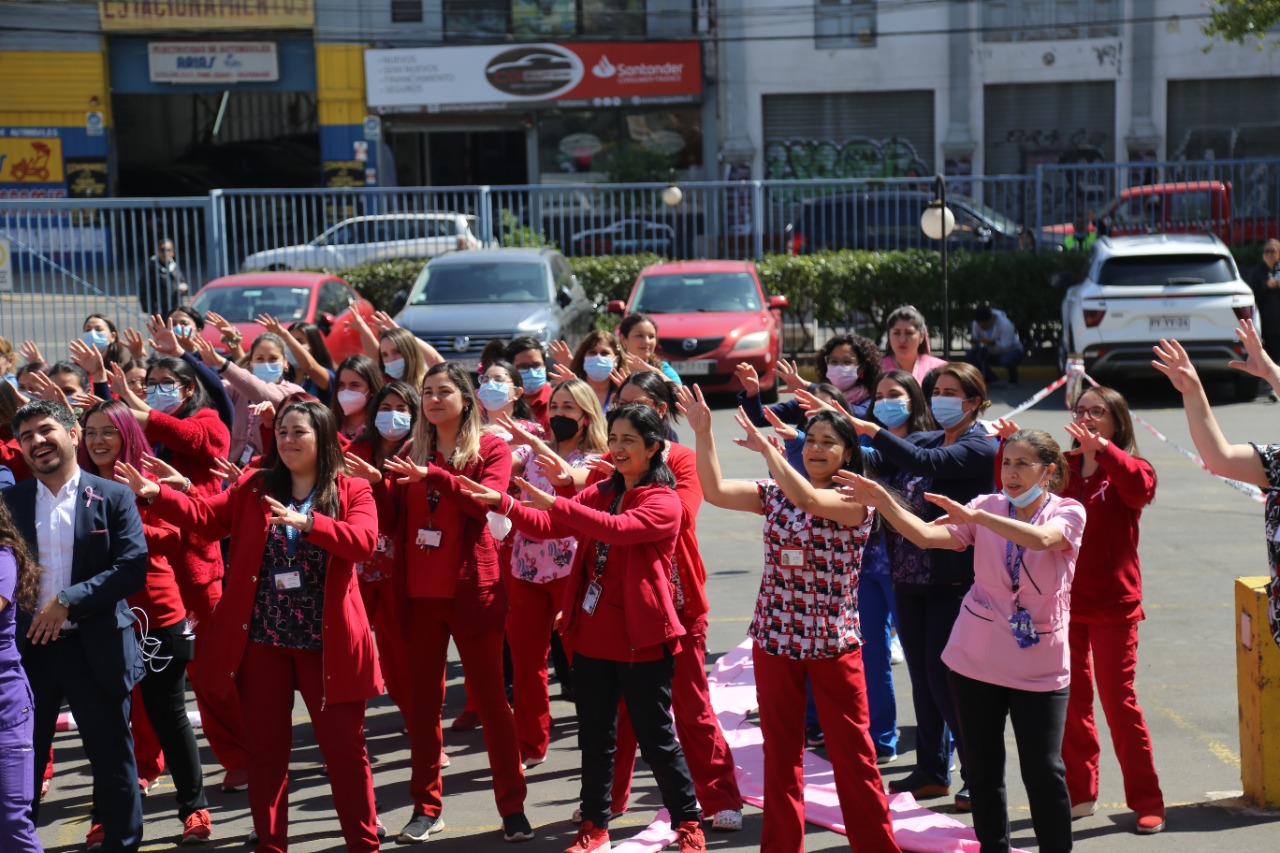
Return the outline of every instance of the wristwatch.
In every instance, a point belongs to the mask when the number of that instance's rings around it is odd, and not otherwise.
[[[69,610],[70,604],[69,598],[65,590],[57,592],[56,599],[57,603]]]

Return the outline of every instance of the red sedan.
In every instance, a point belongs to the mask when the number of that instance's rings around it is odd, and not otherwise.
[[[202,314],[211,310],[235,325],[244,336],[242,346],[247,351],[253,341],[264,329],[254,321],[261,314],[271,314],[287,327],[297,321],[313,322],[320,327],[335,365],[350,355],[364,352],[358,333],[349,321],[349,311],[356,310],[368,320],[375,310],[372,304],[361,296],[343,279],[326,273],[308,272],[256,272],[221,277],[204,284],[192,302],[192,308]],[[224,355],[228,350],[221,342],[218,330],[207,324],[202,334]]]
[[[747,362],[755,367],[766,395],[775,387],[775,370],[781,351],[783,328],[781,311],[789,305],[785,296],[766,296],[753,263],[734,261],[693,261],[652,265],[642,270],[626,303],[616,299],[607,306],[610,312],[624,315],[639,312],[652,316],[657,326],[660,353],[687,383],[697,383],[706,391],[740,390],[733,371],[738,363]]]

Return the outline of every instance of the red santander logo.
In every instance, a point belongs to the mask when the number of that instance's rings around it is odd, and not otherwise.
[[[528,98],[551,98],[570,90],[583,78],[583,67],[580,58],[575,54],[553,45],[542,44],[524,46],[504,51],[491,59],[485,69],[485,77],[493,87],[510,96]]]

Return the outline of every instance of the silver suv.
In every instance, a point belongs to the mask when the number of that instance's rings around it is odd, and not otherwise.
[[[1084,358],[1086,371],[1095,377],[1151,375],[1152,346],[1162,338],[1179,339],[1201,373],[1232,374],[1238,400],[1253,400],[1259,387],[1256,378],[1228,369],[1228,362],[1243,358],[1243,349],[1234,333],[1240,319],[1253,319],[1255,308],[1253,293],[1241,278],[1229,249],[1214,235],[1178,235],[1103,237],[1093,246],[1080,282],[1069,287],[1062,305],[1062,336],[1059,346],[1060,367],[1065,368],[1067,358],[1076,352]]]

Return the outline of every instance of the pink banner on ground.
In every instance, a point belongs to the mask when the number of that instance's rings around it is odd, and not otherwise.
[[[763,809],[763,740],[760,728],[745,721],[757,706],[751,651],[751,640],[747,640],[719,660],[709,678],[711,702],[734,754],[740,790],[745,800]],[[920,806],[910,794],[896,794],[889,797],[895,837],[901,848],[912,853],[978,853],[980,847],[971,828],[949,816]],[[805,801],[805,821],[845,834],[831,763],[807,750],[804,755]],[[612,847],[618,853],[657,853],[676,839],[665,809],[650,826],[636,836]]]

